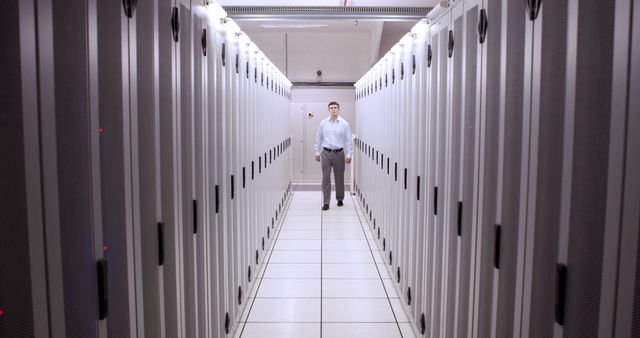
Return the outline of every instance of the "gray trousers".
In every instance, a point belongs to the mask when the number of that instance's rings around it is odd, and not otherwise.
[[[329,204],[331,195],[331,182],[330,178],[331,168],[333,167],[336,190],[336,199],[341,202],[344,198],[344,182],[345,160],[345,155],[344,151],[337,152],[331,152],[323,150],[321,153],[321,163],[323,175],[322,186],[324,204]]]

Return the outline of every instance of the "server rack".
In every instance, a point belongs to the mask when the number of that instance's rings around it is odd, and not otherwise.
[[[478,1],[451,1],[448,8],[437,8],[356,84],[358,133],[356,176],[360,205],[374,231],[383,234],[378,242],[413,319],[416,331],[426,336],[485,337],[588,337],[631,336],[635,326],[634,286],[637,246],[637,207],[634,180],[624,175],[636,162],[627,151],[634,138],[625,133],[634,121],[630,108],[635,101],[625,98],[637,76],[633,67],[634,45],[629,38],[638,26],[631,23],[637,9],[627,1],[588,4],[575,1],[540,2]],[[412,40],[426,45],[417,69],[424,79],[402,84],[402,68],[413,51]],[[376,157],[377,141],[391,146],[385,156],[392,159],[388,182]],[[422,180],[407,185],[421,200],[414,204],[404,191],[404,169]],[[409,288],[413,283],[419,303],[409,304]],[[411,97],[420,97],[417,116],[413,116]],[[378,126],[367,121],[377,118],[386,123]],[[394,119],[385,119],[397,107]],[[420,133],[411,127],[421,125]]]
[[[239,38],[239,29],[218,5],[183,0],[102,2],[37,0],[8,3],[3,38],[9,48],[0,55],[4,83],[2,100],[9,113],[3,115],[3,150],[16,165],[1,168],[7,180],[2,191],[3,211],[12,226],[2,228],[2,257],[3,289],[12,293],[0,297],[0,335],[29,337],[221,337],[233,334],[253,280],[264,257],[256,249],[267,249],[270,242],[261,243],[264,226],[275,228],[271,214],[280,214],[290,195],[290,155],[277,158],[276,147],[283,156],[290,145],[285,122],[265,132],[264,115],[286,111],[291,83],[262,55],[259,66],[255,59],[259,49],[247,38]],[[232,209],[230,175],[239,175],[250,151],[255,156],[257,147],[270,149],[273,168],[264,182],[252,186],[251,194],[233,196],[244,210]],[[229,52],[232,44],[244,53],[240,61],[247,61],[247,75],[241,79],[230,71]],[[269,86],[264,88],[249,78],[249,61],[268,75]],[[256,111],[261,107],[271,107],[269,112]]]

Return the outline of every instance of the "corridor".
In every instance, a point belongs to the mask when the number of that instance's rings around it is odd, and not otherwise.
[[[248,305],[241,319],[238,337],[247,338],[290,337],[329,338],[333,337],[370,338],[414,337],[410,324],[381,257],[371,231],[351,195],[347,196],[344,207],[337,207],[334,197],[329,211],[321,212],[321,192],[296,191],[288,207],[281,228],[275,234],[274,246],[267,256],[267,263],[249,299]]]

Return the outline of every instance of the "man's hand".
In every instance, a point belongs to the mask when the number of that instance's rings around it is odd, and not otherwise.
[[[350,164],[352,159],[349,157],[348,156],[345,160],[346,164]]]
[[[316,161],[319,162],[320,162],[320,158],[321,160],[320,155],[316,155],[315,158]]]

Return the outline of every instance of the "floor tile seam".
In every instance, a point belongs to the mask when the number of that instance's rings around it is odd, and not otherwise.
[[[317,299],[319,300],[323,298],[319,297],[292,297],[288,296],[278,297],[273,296],[271,297],[257,297],[253,296],[255,297],[250,297],[248,298],[263,299],[303,299],[308,300],[313,299]],[[338,299],[351,300],[368,300],[366,299],[377,300],[382,299],[384,298],[376,297],[330,297],[330,299],[334,300]],[[395,298],[393,299],[397,299],[399,298]]]
[[[294,297],[290,296],[283,296],[279,297],[275,296],[269,297],[255,297],[254,300],[263,299],[269,299],[274,300],[278,299],[297,300],[387,300],[386,296],[381,296],[377,297],[369,296],[369,295],[361,297],[357,297],[331,296],[322,295],[323,298],[316,297],[312,296],[306,297],[298,296]],[[394,299],[399,299],[398,297]]]
[[[390,299],[389,294],[383,281],[382,275],[380,271],[379,267],[376,263],[376,269],[378,270],[378,274],[380,278],[383,285],[383,288],[387,297],[388,304],[391,309],[393,315],[396,322],[397,327],[400,334],[401,338],[403,337],[402,331],[399,324],[398,320],[398,316],[396,315],[395,311],[391,302],[391,297]],[[358,203],[354,199],[352,194],[350,194],[350,197],[354,206],[356,206],[356,210],[358,211],[358,219],[359,219],[362,226],[364,233],[364,223],[363,223],[361,218],[360,217],[360,213],[358,209],[355,203]],[[367,245],[370,249],[371,255],[375,262],[375,257],[373,257],[373,252],[371,249],[371,244],[367,239]]]
[[[255,295],[257,296],[265,273],[267,269],[271,259],[272,253],[273,255],[273,250],[268,250],[265,252],[269,255],[266,261],[259,277],[259,281],[256,287]],[[280,228],[282,227],[286,219],[289,208],[291,203],[295,197],[295,189],[294,189],[290,199],[289,199],[284,211],[282,221],[279,227]],[[241,338],[244,332],[246,326],[246,322],[250,316],[255,300],[255,296],[252,302],[247,311],[247,315],[243,323],[242,329],[238,337]],[[277,236],[276,236],[271,247],[274,247],[277,242]],[[242,312],[240,319],[242,323]]]
[[[395,324],[395,322],[389,321],[326,321],[322,322],[316,321],[249,321],[246,323],[267,324],[271,323],[276,324],[320,324],[318,323],[327,324],[350,324],[348,323],[357,324],[377,324],[384,323]]]
[[[323,246],[324,241],[323,240],[323,224],[324,212],[321,211],[320,216],[320,276],[323,276],[323,255],[324,257],[323,251],[324,247]],[[322,277],[320,280],[320,322],[323,322],[323,294],[322,292],[323,288]],[[322,325],[320,325],[320,338],[324,337],[323,336],[323,332]]]
[[[291,279],[300,280],[318,280],[322,279],[331,280],[373,280],[378,279],[380,278],[374,277],[320,277],[303,277],[305,278],[297,277],[293,278],[283,277],[280,278],[276,277],[266,277],[262,279],[269,280],[293,280]]]

